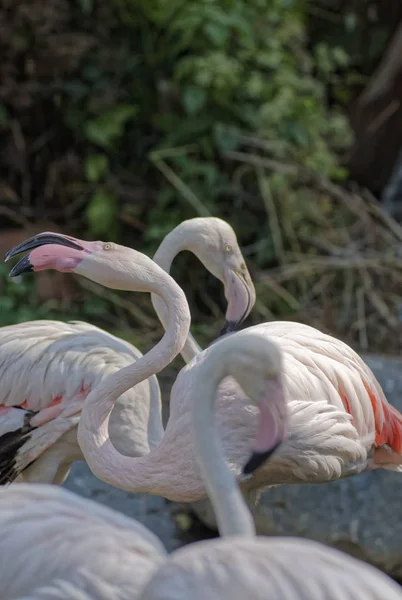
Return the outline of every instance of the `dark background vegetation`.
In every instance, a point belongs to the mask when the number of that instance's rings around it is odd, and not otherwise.
[[[256,284],[258,300],[249,324],[272,319],[298,319],[336,334],[360,349],[391,353],[401,350],[400,308],[402,229],[399,224],[402,175],[400,148],[402,136],[402,2],[396,0],[48,0],[0,0],[0,251],[4,251],[34,231],[59,230],[82,238],[115,240],[151,255],[166,233],[186,217],[214,215],[227,219],[235,229]],[[18,283],[7,279],[8,268],[1,266],[0,325],[37,318],[82,318],[106,327],[147,347],[161,332],[147,297],[115,293],[69,276],[28,276]],[[192,256],[182,255],[172,272],[188,295],[196,333],[204,342],[219,333],[224,305],[221,287]]]

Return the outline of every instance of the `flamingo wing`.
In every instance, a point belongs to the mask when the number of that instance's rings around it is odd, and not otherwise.
[[[324,394],[329,403],[351,415],[353,424],[361,437],[370,440],[370,445],[375,448],[386,447],[391,469],[402,463],[402,416],[398,410],[388,402],[380,385],[371,370],[355,351],[343,342],[309,326],[298,323],[286,322],[274,322],[255,326],[264,329],[264,333],[268,335],[280,345],[289,363],[297,361],[297,370],[293,368],[293,373],[299,372],[299,380],[294,374],[288,377],[290,387],[304,389],[308,398],[315,400],[322,399]],[[291,374],[291,367],[286,372]],[[303,370],[308,376],[303,377]],[[309,385],[313,381],[314,388]]]
[[[0,484],[10,483],[63,435],[77,425],[85,397],[104,377],[138,358],[142,354],[129,344],[93,326],[80,322],[34,321],[1,328],[0,336]],[[125,430],[129,429],[131,410],[135,413],[133,402],[128,398],[127,403]],[[148,451],[144,444],[143,452]]]

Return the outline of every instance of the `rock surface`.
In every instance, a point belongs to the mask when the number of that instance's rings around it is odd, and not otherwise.
[[[255,511],[256,522],[259,533],[270,535],[294,535],[308,537],[334,546],[372,563],[398,579],[402,579],[402,473],[377,470],[353,478],[324,485],[295,485],[272,488],[264,492]],[[159,497],[129,494],[98,481],[84,464],[75,464],[65,486],[77,493],[108,505],[141,521],[159,536],[169,551],[200,538],[200,531],[188,531],[189,522],[183,512],[176,514],[181,508]],[[402,361],[374,356],[364,357],[378,378],[389,400],[402,411]]]
[[[141,494],[132,494],[113,487],[97,479],[92,473],[86,463],[75,463],[64,486],[77,494],[101,503],[121,512],[126,515],[136,519],[150,529],[161,539],[168,551],[172,551],[181,546],[185,542],[181,538],[181,532],[174,519],[174,505],[160,497]]]

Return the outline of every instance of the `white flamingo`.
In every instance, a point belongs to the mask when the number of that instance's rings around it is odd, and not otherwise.
[[[2,600],[68,600],[136,600],[154,569],[165,560],[166,553],[158,538],[138,522],[100,504],[53,485],[18,483],[11,486],[0,488],[0,571]]]
[[[290,413],[290,435],[270,462],[262,464],[266,457],[263,448],[258,447],[244,468],[251,450],[257,427],[256,410],[234,379],[229,377],[220,385],[217,403],[217,423],[228,463],[236,476],[253,473],[242,485],[246,491],[284,483],[307,482],[323,483],[381,467],[400,471],[402,467],[402,415],[386,401],[381,388],[370,369],[350,347],[338,340],[307,326],[295,323],[275,322],[250,327],[244,332],[257,333],[276,342],[284,354],[284,382]],[[125,457],[113,447],[108,434],[109,416],[117,398],[126,391],[159,370],[173,358],[167,347],[160,344],[134,364],[111,376],[87,396],[78,427],[78,442],[91,469],[98,478],[127,491],[157,494],[175,501],[191,502],[206,497],[205,487],[196,462],[191,427],[191,405],[197,391],[195,384],[197,370],[207,358],[213,346],[198,354],[179,374],[172,389],[170,418],[160,444],[143,457]],[[117,245],[83,241],[55,234],[35,236],[18,247],[18,251],[34,249],[14,267],[11,274],[51,268],[78,273],[109,287],[154,291],[155,283],[138,262],[134,279],[127,273],[132,251]],[[174,309],[170,312],[166,330],[170,336],[175,323],[175,337],[180,331],[174,298],[168,298]]]
[[[402,593],[398,585],[371,566],[315,542],[294,538],[256,538],[253,522],[231,472],[227,467],[214,423],[214,405],[219,384],[225,376],[234,376],[259,411],[259,425],[256,443],[272,450],[285,438],[287,426],[287,408],[281,380],[281,359],[279,347],[255,333],[239,335],[217,342],[196,371],[196,392],[193,409],[193,431],[199,464],[216,513],[222,539],[191,544],[167,557],[158,540],[140,524],[107,508],[53,486],[17,484],[0,491],[0,579],[2,583],[2,600],[137,600],[244,600],[323,600],[402,600]]]
[[[154,261],[169,274],[171,265],[176,255],[183,250],[188,250],[195,254],[208,271],[224,284],[225,297],[227,301],[226,322],[222,333],[228,333],[236,330],[250,313],[254,305],[256,299],[254,286],[243,257],[234,231],[228,223],[215,217],[189,219],[183,222],[175,228],[167,235],[154,255]],[[185,362],[189,362],[202,350],[190,333],[181,354]],[[164,304],[158,296],[152,293],[152,301],[155,309],[162,323],[166,322],[167,316]]]
[[[378,570],[339,551],[311,541],[294,538],[276,538],[256,537],[253,520],[232,473],[227,464],[214,422],[214,406],[220,385],[227,376],[235,378],[250,400],[259,410],[259,423],[254,447],[274,450],[286,438],[288,413],[282,379],[282,361],[279,346],[257,333],[241,332],[216,343],[194,373],[195,384],[193,402],[193,431],[198,463],[215,512],[222,539],[197,543],[174,552],[154,573],[140,596],[141,600],[241,600],[353,600],[402,599],[402,592],[399,586]]]
[[[76,440],[76,426],[79,414],[54,426],[49,422],[38,446],[33,448],[32,443],[20,449],[21,427],[29,435],[27,425],[31,415],[30,410],[52,408],[55,417],[59,416],[59,404],[81,404],[88,392],[104,378],[142,356],[134,346],[94,326],[82,322],[35,321],[1,328],[0,337],[0,483],[6,483],[15,479],[26,464],[26,459],[15,461],[15,453],[25,452],[29,448],[37,457],[20,475],[20,480],[62,484],[68,474],[73,461],[84,459]],[[191,219],[183,222],[167,235],[156,252],[154,259],[168,274],[174,257],[181,251],[188,250],[194,253],[211,273],[223,283],[228,304],[226,315],[226,329],[235,328],[247,317],[255,301],[255,292],[234,232],[230,225],[221,219],[211,217]],[[110,418],[109,433],[114,445],[122,453],[129,456],[142,456],[158,444],[163,434],[160,390],[156,377],[152,376],[124,394],[118,400]],[[187,361],[201,350],[190,333],[181,354]],[[157,310],[164,319],[164,302],[158,303],[156,295],[153,300]]]

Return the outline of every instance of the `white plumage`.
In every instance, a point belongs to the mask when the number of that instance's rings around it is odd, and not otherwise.
[[[129,600],[284,600],[402,600],[402,593],[397,584],[369,565],[315,542],[293,538],[256,538],[252,521],[234,478],[226,464],[213,421],[214,401],[219,383],[227,375],[235,376],[252,403],[271,411],[272,423],[271,442],[275,444],[287,434],[281,423],[287,418],[286,401],[283,391],[281,353],[276,345],[256,333],[240,334],[218,342],[210,349],[209,357],[197,373],[193,415],[193,431],[199,464],[215,510],[221,535],[228,537],[187,546],[167,557],[156,537],[135,521],[54,486],[17,484],[0,492],[0,580],[2,584],[2,600]]]
[[[11,465],[12,470],[17,474],[26,469],[23,476],[26,481],[63,482],[72,462],[84,459],[76,440],[76,429],[83,403],[88,392],[95,387],[110,374],[132,363],[142,355],[134,346],[94,326],[80,322],[65,323],[57,321],[34,321],[1,328],[0,333],[0,435],[23,427],[26,416],[30,414],[30,422],[33,427],[40,423],[40,427],[30,431]],[[158,443],[163,433],[161,418],[161,401],[158,380],[153,376],[121,396],[111,418],[109,430],[114,443],[124,455],[139,456],[145,454]],[[2,483],[7,481],[8,454],[4,452],[5,465],[0,471]],[[50,405],[56,398],[52,418],[42,424]],[[10,408],[16,405],[22,405],[27,408]],[[29,411],[38,412],[33,416]]]
[[[373,468],[401,469],[402,418],[399,412],[388,403],[374,375],[369,368],[351,348],[339,340],[306,325],[290,322],[273,322],[253,326],[233,335],[228,339],[252,333],[261,335],[277,344],[283,353],[283,377],[290,417],[289,424],[290,434],[270,461],[261,466],[250,479],[242,484],[244,490],[260,490],[267,486],[288,483],[323,483],[354,475]],[[197,465],[191,426],[191,411],[197,391],[197,373],[209,359],[214,344],[198,355],[181,370],[171,390],[170,403],[170,417],[163,437],[159,445],[147,456],[122,461],[118,454],[104,444],[103,408],[98,410],[100,398],[95,398],[86,418],[87,402],[80,425],[85,444],[91,448],[91,457],[82,446],[92,471],[101,479],[127,491],[151,492],[179,502],[192,502],[205,497],[205,487]],[[216,407],[216,423],[226,458],[234,474],[239,477],[250,453],[257,428],[257,411],[233,377],[227,377],[220,384]],[[102,438],[93,443],[94,434],[88,426],[89,421],[97,432],[103,427]]]
[[[267,339],[257,330],[248,330],[219,341],[211,347],[207,358],[194,376],[193,421],[193,432],[198,461],[217,519],[219,531],[225,539],[198,543],[174,553],[152,576],[150,582],[140,596],[141,600],[242,600],[357,600],[402,599],[402,591],[394,582],[372,567],[339,552],[314,542],[292,538],[256,538],[254,524],[234,477],[227,464],[214,422],[214,407],[220,382],[227,376],[232,376],[246,392],[251,403],[259,408],[258,429],[265,428],[265,440],[274,447],[286,437],[286,423],[288,414],[283,373],[283,354],[277,344]]]
[[[313,328],[294,322],[274,322],[256,325],[239,334],[256,333],[279,344],[284,357],[284,379],[290,417],[290,436],[271,461],[258,470],[252,478],[243,485],[245,491],[262,489],[268,485],[305,482],[322,483],[357,474],[365,470],[380,467],[401,471],[402,455],[402,416],[386,399],[372,372],[352,349],[342,342]],[[180,328],[179,321],[187,327],[188,306],[177,307],[183,292],[166,279],[135,251],[116,245],[76,240],[53,234],[43,234],[24,243],[22,248],[33,251],[22,260],[22,268],[31,260],[37,269],[54,268],[54,260],[62,261],[62,269],[81,274],[108,287],[156,292],[166,293],[165,303],[171,306],[164,341],[129,368],[110,376],[107,386],[103,381],[86,399],[79,422],[78,439],[85,458],[94,474],[111,485],[130,491],[154,493],[176,501],[191,502],[205,498],[205,487],[197,467],[191,430],[191,407],[197,391],[195,384],[197,374],[207,360],[213,347],[200,352],[179,374],[172,389],[170,418],[161,441],[148,455],[130,457],[117,452],[109,435],[109,416],[119,395],[157,371],[173,359],[172,348],[184,333]],[[217,423],[226,457],[233,473],[240,475],[250,452],[256,429],[256,411],[234,378],[227,377],[220,385],[217,406]]]
[[[1,600],[245,600],[387,600],[401,600],[402,593],[397,584],[372,567],[342,553],[312,541],[295,538],[230,538],[201,542],[187,546],[167,556],[158,539],[138,522],[90,500],[79,497],[63,488],[42,484],[17,484],[0,490],[0,561]]]
[[[84,459],[77,441],[77,426],[84,401],[88,393],[111,374],[136,361],[143,354],[132,345],[94,326],[82,322],[35,321],[0,328],[0,484],[8,483],[20,476],[19,480],[62,483],[74,461]],[[224,284],[228,304],[227,313],[239,322],[246,317],[254,304],[255,292],[233,229],[224,221],[212,217],[191,219],[180,224],[163,241],[154,258],[167,273],[177,253],[186,249],[194,252],[205,266]],[[152,376],[120,396],[112,413],[108,427],[110,437],[117,450],[126,456],[137,457],[145,455],[158,444],[163,434],[160,390],[156,377]],[[190,334],[182,350],[183,357],[188,360],[200,350]],[[164,321],[164,303],[153,297],[155,306]]]
[[[99,504],[80,497],[62,488],[41,484],[16,484],[0,490],[0,575],[2,600],[60,598],[79,599],[78,591],[85,600],[132,600],[137,597],[155,568],[164,561],[165,551],[158,538],[138,522]]]
[[[402,600],[402,591],[398,585],[378,570],[352,557],[313,541],[296,538],[268,538],[258,537],[251,540],[233,537],[212,541],[201,542],[183,548],[173,553],[162,566],[155,571],[139,600],[353,600]]]

